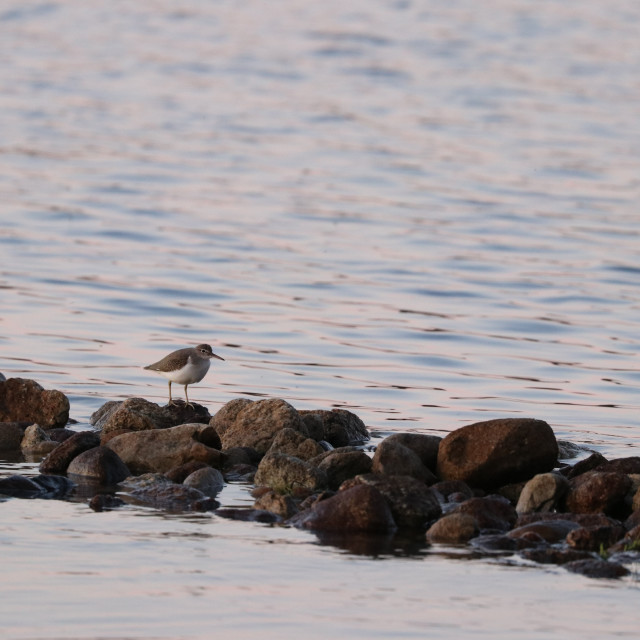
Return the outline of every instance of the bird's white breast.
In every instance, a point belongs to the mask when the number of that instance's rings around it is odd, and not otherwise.
[[[192,362],[192,358],[190,357],[187,364],[182,369],[168,372],[157,372],[170,380],[179,384],[191,384],[199,382],[203,379],[209,369],[210,364],[210,360],[202,360],[195,363]]]

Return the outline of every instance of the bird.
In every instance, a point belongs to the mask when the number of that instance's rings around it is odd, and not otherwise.
[[[144,367],[145,370],[150,370],[168,378],[169,394],[168,406],[174,404],[171,393],[171,383],[175,382],[184,385],[186,401],[186,407],[195,408],[189,401],[187,390],[188,385],[200,382],[209,370],[211,358],[215,358],[224,361],[222,357],[213,353],[210,344],[199,344],[198,346],[185,348],[174,351],[157,362]]]

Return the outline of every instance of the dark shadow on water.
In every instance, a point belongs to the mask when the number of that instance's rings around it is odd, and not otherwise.
[[[317,544],[333,547],[354,555],[371,557],[377,559],[383,559],[393,557],[421,557],[427,555],[430,544],[426,542],[423,532],[402,531],[390,534],[381,534],[362,532],[351,532],[347,533],[335,532],[314,532],[317,538]]]

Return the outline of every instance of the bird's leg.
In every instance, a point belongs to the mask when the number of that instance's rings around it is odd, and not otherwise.
[[[168,406],[170,406],[174,404],[172,399],[171,390],[171,380],[168,381],[169,393],[169,399]]]
[[[194,408],[192,404],[189,402],[187,390],[188,385],[186,383],[184,386],[185,391],[186,405],[188,407]]]

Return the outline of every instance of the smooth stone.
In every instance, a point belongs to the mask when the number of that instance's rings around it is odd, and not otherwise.
[[[370,435],[364,423],[356,414],[344,409],[335,409],[331,410],[304,410],[299,412],[311,436],[312,432],[314,439],[326,441],[336,448],[355,444],[361,444],[370,440]]]
[[[372,462],[372,472],[384,475],[409,475],[426,484],[433,484],[438,480],[435,476],[423,463],[418,454],[399,442],[388,437],[381,441],[378,445],[374,454]]]
[[[443,438],[439,436],[426,434],[414,433],[395,433],[384,439],[388,442],[396,442],[406,447],[416,453],[422,462],[431,472],[435,472],[437,465],[437,457],[440,444]]]
[[[353,451],[341,452],[338,450],[329,452],[329,455],[325,456],[318,465],[318,469],[326,474],[327,479],[327,483],[330,489],[337,490],[343,482],[360,474],[366,474],[370,472],[372,467],[372,462],[370,457],[365,453],[361,451]]]
[[[75,434],[61,443],[47,455],[40,464],[40,471],[45,474],[65,474],[71,461],[83,452],[100,445],[100,439],[98,433],[91,431],[82,431]]]
[[[535,534],[545,541],[551,543],[563,542],[569,533],[581,527],[571,520],[559,520],[540,521],[521,526],[513,529],[507,534],[509,537],[518,538],[526,536],[531,533]]]
[[[19,422],[0,422],[0,451],[9,452],[19,451],[21,447],[21,443],[24,436],[25,429]]]
[[[30,456],[45,456],[58,446],[59,442],[52,440],[48,433],[37,424],[33,424],[26,428],[24,435],[21,441],[20,446],[23,455]]]
[[[516,507],[517,513],[542,512],[548,512],[554,510],[564,497],[567,492],[569,487],[569,483],[567,479],[561,475],[556,473],[545,473],[536,475],[526,483],[520,494]]]
[[[75,479],[80,478],[93,481],[105,485],[115,485],[125,479],[132,474],[119,456],[110,449],[103,446],[99,446],[83,452],[73,459],[68,466],[67,470],[67,474]]]
[[[557,462],[558,448],[555,436],[550,426],[545,421],[525,418],[512,418],[486,421],[466,426],[449,433],[439,445],[437,469],[439,477],[443,480],[462,480],[471,486],[492,489],[508,484],[528,480],[536,474],[551,471]]]
[[[571,479],[589,471],[593,470],[601,464],[607,462],[606,458],[598,452],[592,452],[589,456],[581,460],[572,466],[563,468],[560,473],[569,479]]]
[[[494,530],[507,531],[512,528],[517,520],[517,514],[514,508],[507,499],[493,495],[492,496],[471,498],[457,505],[448,513],[463,513],[474,516],[481,530],[490,529]]]
[[[427,540],[432,543],[451,544],[464,544],[473,538],[479,535],[480,529],[476,520],[472,515],[461,513],[451,513],[443,517],[437,521],[427,530],[426,535]]]
[[[292,493],[301,489],[312,491],[316,491],[326,487],[328,482],[326,473],[304,460],[282,453],[273,453],[263,458],[258,467],[255,477],[255,484],[269,487],[279,493]]]
[[[603,560],[595,559],[586,559],[565,563],[564,567],[571,572],[580,574],[590,578],[617,579],[629,575],[630,571],[621,565]]]
[[[294,516],[298,511],[296,504],[291,496],[280,494],[271,490],[260,495],[254,504],[254,509],[271,512],[286,520]]]
[[[224,488],[224,479],[222,473],[218,470],[208,466],[198,469],[185,478],[183,484],[190,487],[197,489],[207,496],[214,497]]]

